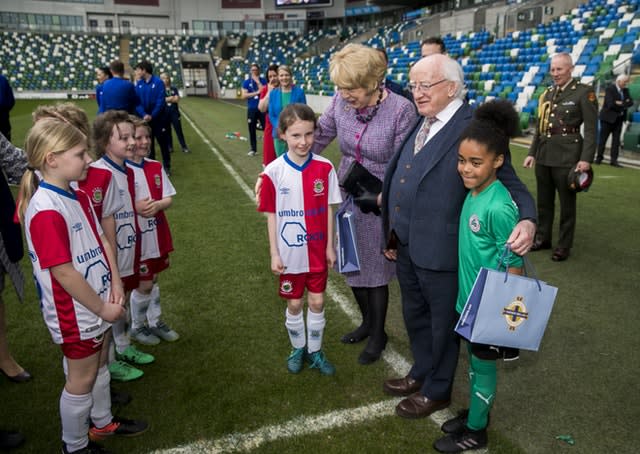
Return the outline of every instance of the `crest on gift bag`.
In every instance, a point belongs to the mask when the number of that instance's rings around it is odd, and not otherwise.
[[[505,318],[506,321],[509,326],[509,330],[513,331],[519,326],[528,318],[528,314],[527,309],[522,296],[517,296],[514,301],[513,301],[503,308],[502,314]]]

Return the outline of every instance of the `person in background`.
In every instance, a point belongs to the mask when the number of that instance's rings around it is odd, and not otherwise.
[[[413,98],[410,92],[404,87],[389,77],[385,77],[384,83],[385,87],[394,93],[404,97],[408,100],[413,103]],[[376,48],[383,56],[388,68],[388,56],[384,48]]]
[[[174,86],[171,85],[171,79],[168,73],[165,72],[160,75],[160,79],[163,81],[165,88],[166,111],[169,124],[167,127],[167,138],[169,150],[171,153],[173,150],[171,128],[172,125],[174,129],[179,142],[184,153],[188,153],[189,149],[186,144],[185,138],[183,132],[181,123],[180,110],[178,104],[180,98],[178,89]]]
[[[267,92],[264,98],[260,100],[258,107],[261,112],[267,112],[273,129],[272,133],[276,155],[279,157],[287,151],[287,143],[278,136],[278,118],[283,109],[289,104],[299,103],[306,104],[306,96],[301,88],[293,84],[292,73],[290,67],[281,64],[278,68],[278,74],[279,86]]]
[[[100,106],[101,99],[103,94],[103,87],[105,82],[113,77],[109,67],[107,66],[96,68],[96,79],[98,83],[96,86],[96,103]]]
[[[609,134],[612,138],[610,152],[610,164],[615,167],[623,167],[618,163],[618,159],[620,144],[620,138],[623,124],[625,121],[627,113],[627,109],[633,105],[633,101],[630,96],[627,86],[629,82],[629,76],[625,74],[617,75],[615,83],[608,86],[605,91],[605,96],[604,103],[599,115],[600,123],[600,133],[596,164],[601,164],[604,157],[604,150]]]
[[[444,42],[441,38],[437,37],[426,37],[421,43],[421,58],[434,54],[446,54],[446,47]]]
[[[407,396],[396,405],[396,414],[404,418],[422,418],[449,406],[459,351],[459,339],[454,329],[457,318],[455,308],[458,291],[458,233],[461,210],[467,191],[457,171],[460,135],[471,119],[473,109],[464,100],[464,76],[461,66],[448,56],[437,53],[421,59],[409,70],[410,85],[417,109],[422,117],[408,131],[408,135],[386,167],[382,198],[382,216],[386,247],[384,256],[395,262],[402,298],[402,312],[413,356],[413,365],[405,377],[385,380],[383,387],[385,393],[395,396]],[[535,204],[525,185],[520,181],[510,163],[508,150],[503,164],[497,171],[498,178],[508,188],[520,211],[520,221],[508,239],[514,252],[521,255],[529,249],[535,234]]]
[[[153,74],[153,68],[150,62],[143,60],[135,66],[136,80],[135,88],[140,102],[136,108],[136,115],[150,124],[153,133],[151,147],[150,158],[155,160],[155,141],[157,140],[161,151],[163,166],[168,175],[171,175],[171,155],[169,151],[169,146],[167,138],[168,123],[165,110],[165,86],[161,79]]]
[[[115,60],[110,63],[109,67],[113,77],[104,82],[99,107],[99,113],[103,113],[109,110],[123,110],[131,114],[136,114],[136,108],[140,102],[136,90],[135,85],[130,81],[124,78],[125,68],[123,63],[119,60]]]
[[[265,167],[271,162],[276,159],[276,155],[273,134],[273,126],[269,118],[269,115],[265,115],[265,123],[263,141],[263,167]],[[262,101],[268,93],[279,86],[278,73],[278,65],[273,64],[268,67],[267,76],[268,81],[267,85],[263,86],[260,92],[260,96],[259,109]]]
[[[266,80],[260,76],[260,67],[255,63],[250,66],[250,74],[243,83],[241,88],[242,98],[247,100],[247,120],[250,144],[251,148],[248,153],[249,156],[255,156],[257,148],[257,141],[256,132],[258,127],[258,123],[264,125],[264,117],[258,108],[260,91],[263,86],[267,84]]]
[[[543,92],[539,98],[538,119],[536,131],[527,156],[523,164],[525,168],[535,167],[537,193],[538,233],[531,250],[551,249],[556,192],[558,193],[560,204],[559,238],[551,256],[552,260],[557,262],[567,260],[573,245],[576,222],[576,193],[570,190],[567,182],[569,173],[573,168],[577,172],[586,172],[590,170],[596,149],[596,132],[598,108],[596,96],[592,87],[581,83],[572,77],[573,64],[571,55],[567,53],[558,53],[551,57],[550,73],[554,83]],[[580,131],[580,127],[584,123],[584,137]]]
[[[7,140],[11,141],[11,133],[10,112],[13,108],[15,104],[15,100],[13,92],[8,80],[4,75],[0,74],[0,133],[2,133]]]

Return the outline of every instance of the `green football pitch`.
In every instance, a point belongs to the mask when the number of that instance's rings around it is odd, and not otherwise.
[[[256,211],[251,189],[261,168],[261,156],[248,157],[248,141],[224,138],[229,132],[246,136],[246,112],[241,103],[190,97],[181,101],[189,155],[174,149],[171,179],[178,192],[168,213],[175,244],[171,267],[159,277],[165,321],[182,335],[177,343],[140,348],[156,355],[156,362],[144,367],[143,379],[115,386],[134,396],[129,406],[115,409],[119,416],[148,419],[152,429],[138,438],[107,440],[104,446],[117,453],[194,453],[247,451],[265,453],[431,453],[431,443],[441,435],[437,424],[449,413],[436,414],[434,419],[404,420],[394,415],[396,400],[382,394],[383,379],[405,374],[412,360],[401,315],[397,283],[393,282],[387,326],[390,341],[382,361],[361,367],[356,360],[362,346],[341,345],[338,338],[353,327],[357,319],[354,300],[340,275],[332,273],[326,304],[327,320],[324,347],[338,374],[327,378],[308,368],[298,375],[288,374],[284,363],[290,349],[284,325],[284,303],[278,298],[276,280],[270,272],[265,218]],[[540,278],[559,288],[558,297],[539,352],[523,352],[518,362],[499,365],[498,394],[491,417],[489,453],[636,453],[640,415],[638,302],[640,283],[640,243],[638,239],[640,175],[637,170],[599,166],[591,190],[578,196],[578,225],[571,259],[561,263],[551,262],[548,250],[529,254]],[[36,377],[32,382],[20,386],[0,377],[0,428],[20,428],[28,442],[16,453],[60,453],[59,395],[64,383],[59,346],[53,345],[40,315],[33,284],[28,278],[26,302],[19,304],[10,288],[4,290],[11,348],[18,361]],[[21,146],[31,122],[30,113],[40,101],[19,101],[12,113],[14,143]],[[465,354],[461,354],[451,411],[464,407],[468,399]],[[521,167],[526,151],[514,146],[512,159],[520,176],[534,192],[534,173]],[[95,101],[77,101],[93,117],[96,112]],[[340,158],[335,143],[325,153],[336,165]],[[31,275],[29,260],[22,262],[27,277]]]

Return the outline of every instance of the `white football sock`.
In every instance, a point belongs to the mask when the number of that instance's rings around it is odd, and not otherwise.
[[[145,325],[147,318],[147,311],[150,305],[152,297],[151,294],[147,294],[134,290],[131,292],[130,303],[131,309],[132,331]]]
[[[148,322],[149,327],[156,327],[161,318],[162,313],[160,303],[160,294],[159,285],[155,282],[150,293],[151,299],[146,315]]]
[[[62,427],[62,440],[65,444],[69,452],[80,450],[88,445],[89,417],[92,405],[92,396],[90,393],[81,395],[75,395],[67,392],[64,388],[60,398],[60,412]]]
[[[307,312],[307,318],[308,352],[311,353],[321,350],[322,346],[323,333],[326,323],[324,315],[324,310],[319,313],[315,313],[308,309]]]
[[[113,341],[114,339],[115,346],[117,353],[123,353],[131,344],[130,339],[126,331],[126,320],[120,319],[115,322],[112,325]]]
[[[110,374],[107,366],[106,365],[99,368],[92,392],[93,405],[91,411],[91,419],[96,427],[101,428],[105,426],[111,422],[113,418],[111,411],[110,378]]]
[[[286,320],[285,325],[287,329],[292,346],[297,349],[305,347],[305,328],[303,316],[302,311],[297,315],[291,315],[286,308],[285,313]]]

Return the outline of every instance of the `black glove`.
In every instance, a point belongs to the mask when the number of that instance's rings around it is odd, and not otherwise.
[[[373,212],[376,216],[380,216],[381,212],[379,207],[377,203],[378,194],[372,192],[366,191],[362,191],[359,195],[353,198],[355,204],[359,207],[362,212],[366,214]]]

